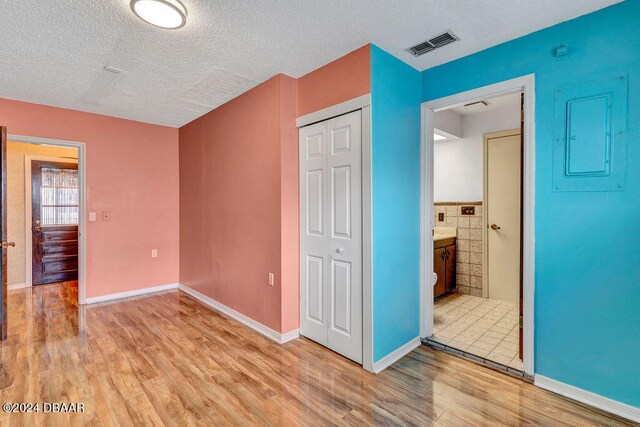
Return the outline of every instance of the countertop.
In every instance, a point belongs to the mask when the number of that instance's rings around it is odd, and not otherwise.
[[[457,228],[455,227],[434,227],[434,241],[438,241],[457,237]]]

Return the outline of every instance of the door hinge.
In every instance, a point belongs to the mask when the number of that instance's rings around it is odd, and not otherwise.
[[[523,316],[519,316],[519,328],[522,329],[523,327]]]

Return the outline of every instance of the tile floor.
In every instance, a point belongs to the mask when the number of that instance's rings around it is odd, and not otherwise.
[[[501,364],[519,370],[523,369],[518,353],[519,342],[518,329],[518,308],[515,304],[456,293],[436,301],[434,305],[434,333],[431,340]]]

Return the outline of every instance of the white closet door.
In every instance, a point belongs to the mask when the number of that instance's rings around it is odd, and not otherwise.
[[[327,345],[327,322],[325,302],[325,284],[328,261],[327,246],[326,207],[328,203],[328,194],[326,190],[327,174],[327,122],[323,122],[302,128],[299,132],[300,174],[300,234],[301,238],[300,253],[300,300],[301,304],[300,313],[301,321],[300,330],[301,334],[323,345]]]
[[[357,362],[362,363],[362,239],[361,214],[361,112],[358,111],[300,129],[301,295],[301,334]]]

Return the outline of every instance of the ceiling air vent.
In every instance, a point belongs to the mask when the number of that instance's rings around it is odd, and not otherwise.
[[[459,40],[459,39],[456,35],[449,31],[434,37],[427,41],[418,44],[407,49],[406,50],[414,56],[419,56]]]

